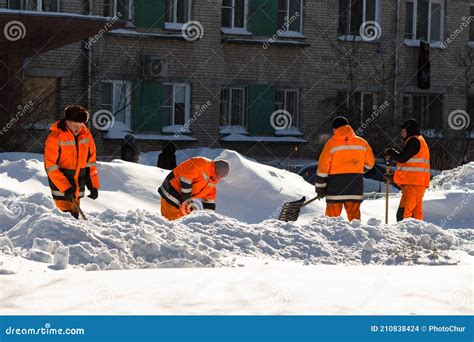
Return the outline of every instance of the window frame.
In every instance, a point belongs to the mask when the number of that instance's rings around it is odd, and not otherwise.
[[[226,34],[238,34],[251,35],[251,32],[248,31],[248,24],[249,4],[249,0],[244,0],[244,27],[235,27],[235,1],[237,0],[231,0],[232,2],[231,12],[232,18],[231,23],[232,21],[232,27],[223,26],[222,23],[222,17],[221,20],[221,31]],[[222,5],[222,10],[224,7],[224,5]]]
[[[300,0],[300,26],[299,31],[297,31],[289,30],[289,26],[288,25],[288,30],[281,30],[281,27],[277,28],[281,31],[279,35],[283,37],[300,37],[304,35],[304,30],[303,32],[304,24],[303,26],[304,16],[304,0]],[[290,1],[292,0],[286,0],[287,9],[286,10],[286,18],[290,18],[289,12],[290,10]],[[277,12],[281,12],[280,11],[277,7]],[[366,0],[364,0],[365,3]]]
[[[473,27],[474,26],[474,22],[473,20],[470,24],[469,28],[468,39],[468,47],[470,48],[474,48],[474,37],[472,37],[472,41],[470,35],[471,27]],[[469,18],[471,15],[471,10],[474,9],[474,2],[472,2],[470,3],[469,12]]]
[[[358,105],[357,111],[358,109],[360,116],[360,122],[353,123],[359,125],[363,125],[368,119],[377,109],[372,108],[368,117],[365,117],[364,108],[364,99],[365,95],[372,95],[372,105],[378,107],[379,93],[375,92],[361,90],[359,91],[353,91],[355,92],[347,91],[339,91],[338,93],[344,94],[344,104],[345,102],[350,110],[350,99],[351,94],[358,96],[358,100],[355,96],[354,99]],[[337,106],[341,106],[338,103]]]
[[[128,21],[132,21],[133,19],[133,14],[132,16],[133,10],[133,0],[126,0],[128,3],[128,15],[126,19]],[[117,10],[118,6],[117,5],[119,0],[109,0],[112,2],[113,10],[112,8],[113,15],[111,16],[105,16],[104,14],[104,17],[109,17],[114,18],[112,17],[117,17]],[[104,1],[103,6],[105,6],[105,2]]]
[[[124,83],[126,88],[125,90],[126,94],[125,94],[127,106],[124,108],[125,112],[125,122],[123,122],[128,128],[132,129],[132,82],[127,80],[103,80],[101,82],[102,88],[104,83],[111,84],[112,86],[112,111],[111,111],[115,119],[114,105],[115,107],[115,95],[114,88],[116,85],[123,86]],[[103,97],[101,99],[101,107],[104,107]]]
[[[178,24],[177,19],[177,7],[178,9],[177,2],[181,0],[164,0],[167,1],[172,1],[174,2],[173,11],[173,20],[176,20],[176,21],[171,22],[167,21],[167,18],[165,19],[164,26],[165,29],[176,30],[181,30],[186,23],[192,20],[192,7],[193,3],[192,0],[187,0],[185,1],[189,1],[189,5],[187,17],[188,17],[185,23],[179,23]]]
[[[20,8],[21,11],[31,11],[36,12],[53,13],[57,13],[61,12],[61,0],[54,0],[57,4],[57,11],[43,11],[43,0],[36,0],[37,2],[36,9],[33,10]],[[25,6],[23,5],[32,0],[20,0],[20,7],[24,7]],[[6,5],[7,9],[12,9],[10,5],[11,0],[7,0],[7,1]]]
[[[248,87],[244,86],[221,86],[220,103],[220,121],[221,123],[223,114],[221,110],[222,108],[222,92],[227,89],[229,90],[229,98],[227,106],[227,112],[226,123],[228,124],[222,125],[220,122],[220,127],[238,127],[248,129],[247,111],[248,95]],[[236,90],[242,91],[242,101],[241,105],[242,111],[239,116],[240,118],[240,124],[235,125],[231,123],[232,115],[232,91]]]
[[[162,108],[171,108],[173,109],[172,121],[171,123],[163,126],[162,131],[165,132],[174,132],[177,130],[171,130],[166,128],[173,127],[179,126],[178,130],[183,127],[190,121],[191,101],[191,87],[190,83],[182,82],[163,82],[163,87],[168,86],[172,86],[172,107],[167,106],[165,107],[164,104],[168,99],[163,99],[163,103]],[[185,87],[185,99],[184,124],[175,124],[176,117],[175,119],[175,107],[176,103],[175,98],[176,94],[175,87]],[[188,129],[184,132],[190,132]]]
[[[350,31],[350,25],[351,27],[350,23],[348,26],[349,32],[345,32],[344,34],[337,33],[338,40],[347,41],[359,41],[366,42],[359,34],[355,35],[351,34]],[[381,25],[381,11],[382,1],[380,0],[374,0],[376,1],[375,6],[375,19],[374,21],[379,25]],[[363,0],[363,4],[362,23],[366,23],[367,7],[367,0]],[[350,20],[352,20],[351,10],[349,10]],[[340,7],[339,9],[339,16],[341,16]],[[380,39],[377,39],[372,42],[376,42]]]
[[[298,130],[299,128],[300,121],[301,115],[301,91],[300,89],[290,88],[276,88],[277,96],[278,98],[278,92],[284,92],[283,106],[283,110],[284,110],[288,112],[292,115],[292,125],[285,130],[289,131],[294,130]],[[297,112],[298,113],[294,114],[288,111],[287,106],[287,94],[290,93],[296,93],[297,103]],[[275,98],[275,110],[278,110],[277,106],[277,102]]]
[[[423,128],[424,126],[423,132],[427,133],[431,131],[436,133],[442,131],[445,120],[443,116],[444,114],[444,109],[445,103],[444,94],[440,93],[404,93],[402,99],[402,114],[404,120],[411,117],[416,117],[412,114],[414,111],[414,101],[415,97],[423,97],[428,98],[424,101],[428,102],[430,97],[441,97],[441,109],[440,107],[441,116],[439,119],[439,127],[435,128],[431,127],[426,127],[425,122],[426,120],[424,116],[424,112],[428,110],[427,108],[423,108],[420,114],[420,119],[419,121]],[[409,112],[405,114],[405,104],[403,103],[406,98],[408,98],[408,106]],[[427,104],[431,106],[432,101]]]
[[[428,13],[429,13],[428,20],[428,26],[427,30],[428,34],[428,41],[431,47],[436,47],[443,42],[444,35],[446,12],[445,14],[446,0],[429,0]],[[440,36],[440,40],[436,41],[432,41],[431,38],[432,16],[431,17],[432,9],[432,2],[441,4]],[[416,38],[405,38],[406,44],[412,46],[419,46],[421,40],[417,36],[417,18],[418,4],[419,0],[406,0],[405,4],[409,3],[413,3],[412,28],[411,36]],[[409,32],[405,32],[406,35]]]

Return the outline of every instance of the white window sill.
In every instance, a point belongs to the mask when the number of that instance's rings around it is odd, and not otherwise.
[[[299,129],[292,127],[290,127],[290,128],[282,130],[276,130],[275,133],[276,136],[303,136],[303,134]]]
[[[431,138],[443,138],[444,136],[442,132],[434,129],[425,129],[421,131],[424,137]]]
[[[278,35],[281,37],[294,38],[300,38],[305,39],[306,37],[305,35],[300,32],[294,31],[283,31],[277,34]]]
[[[470,41],[468,44],[469,49],[470,48],[474,48],[474,41]]]
[[[171,133],[175,134],[176,133],[187,134],[191,134],[191,131],[183,125],[172,125],[168,126],[164,126],[162,129],[162,132],[165,133]]]
[[[252,35],[252,33],[243,28],[232,28],[222,27],[221,30],[221,32],[225,34],[242,35],[248,35],[248,36]]]
[[[170,30],[182,30],[184,23],[177,23],[165,22],[164,28]]]
[[[247,127],[234,125],[229,125],[227,126],[220,126],[219,129],[219,134],[223,135],[232,134],[236,134],[249,135],[249,133],[246,128]]]
[[[404,42],[405,45],[409,47],[419,47],[420,45],[420,40],[412,39],[405,39]],[[430,42],[430,46],[431,48],[442,49],[444,48],[444,46],[443,42]]]
[[[340,41],[347,41],[351,42],[353,41],[357,42],[370,43],[377,43],[379,42],[381,38],[376,39],[372,40],[364,40],[361,36],[349,35],[340,35],[336,38]]]

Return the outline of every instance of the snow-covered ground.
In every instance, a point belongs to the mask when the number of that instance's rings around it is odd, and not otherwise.
[[[390,223],[383,224],[385,199],[366,200],[362,205],[363,221],[349,223],[343,218],[324,218],[324,201],[316,202],[303,209],[300,219],[295,224],[276,220],[283,202],[315,196],[313,186],[294,173],[259,164],[232,151],[200,149],[178,153],[178,162],[192,155],[226,158],[231,164],[231,174],[218,185],[217,213],[200,211],[172,223],[161,217],[157,189],[168,172],[154,167],[156,156],[151,153],[142,155],[140,161],[143,165],[119,161],[99,162],[101,189],[98,201],[84,199],[81,204],[90,221],[77,221],[55,209],[48,186],[41,155],[16,153],[0,154],[0,271],[2,314],[42,313],[47,314],[102,313],[139,314],[214,314],[218,313],[295,314],[444,314],[472,314],[474,296],[472,282],[474,215],[471,202],[474,197],[474,162],[436,177],[425,197],[425,222],[407,220],[397,224],[394,218],[400,195],[393,195],[390,200]]]

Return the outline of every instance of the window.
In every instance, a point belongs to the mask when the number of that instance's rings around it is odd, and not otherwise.
[[[345,111],[350,118],[350,122],[354,124],[355,126],[362,125],[366,120],[372,116],[374,112],[377,108],[377,97],[375,93],[365,92],[356,92],[352,93],[348,92],[338,93],[337,111]]]
[[[165,9],[166,17],[165,28],[176,29],[181,29],[184,24],[191,20],[191,0],[165,0]]]
[[[222,27],[230,29],[237,29],[246,30],[247,26],[248,4],[248,0],[223,0],[222,13]]]
[[[442,41],[443,34],[444,12],[444,0],[408,0],[406,3],[406,31],[405,38],[413,40],[422,40],[430,42],[438,42]]]
[[[298,127],[299,120],[300,106],[300,91],[293,89],[278,89],[276,97],[276,105],[275,110],[284,110],[290,113],[292,118],[292,122],[291,127]]]
[[[122,19],[126,20],[130,20],[131,18],[130,14],[131,12],[130,5],[131,7],[131,2],[128,0],[104,0],[104,6],[103,15],[106,17],[119,17]]]
[[[55,12],[59,11],[60,4],[60,0],[8,0],[8,8],[11,9],[23,10],[34,11]]]
[[[278,25],[279,29],[288,32],[295,32],[302,33],[302,24],[303,4],[303,0],[278,0]]]
[[[423,129],[432,129],[437,130],[441,129],[443,110],[443,94],[406,94],[403,98],[403,115],[404,119],[413,118],[417,119]]]
[[[379,22],[379,16],[380,0],[339,0],[339,19],[338,34],[344,36],[360,36],[360,29],[363,23],[371,21]]]
[[[127,127],[131,127],[131,83],[127,81],[115,80],[111,81],[106,81],[102,82],[102,101],[101,108],[107,110],[108,110],[114,114],[115,120],[124,123]]]
[[[173,126],[177,125],[182,126],[189,121],[190,105],[190,88],[189,84],[183,83],[163,83],[163,116],[164,114],[163,122],[164,126]]]
[[[221,119],[220,126],[239,126],[246,127],[246,109],[246,88],[228,87],[224,87],[221,91]]]

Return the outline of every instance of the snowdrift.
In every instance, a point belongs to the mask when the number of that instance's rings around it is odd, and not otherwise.
[[[218,212],[197,212],[176,222],[169,222],[160,215],[159,196],[156,190],[168,172],[154,167],[118,161],[98,163],[102,186],[99,200],[84,199],[82,205],[91,221],[76,221],[69,216],[56,210],[50,196],[40,155],[5,154],[0,156],[0,237],[0,251],[5,255],[49,263],[52,268],[64,268],[67,263],[86,270],[181,267],[209,267],[236,266],[245,258],[291,261],[306,264],[453,264],[459,262],[459,255],[452,252],[456,250],[470,252],[474,229],[444,229],[431,223],[409,220],[397,224],[381,225],[382,201],[371,201],[368,207],[380,205],[367,222],[347,222],[342,218],[327,218],[323,216],[323,202],[317,203],[304,209],[303,218],[296,223],[286,223],[275,220],[283,202],[305,196],[314,196],[314,189],[298,175],[251,161],[232,151],[225,150],[219,155],[231,163],[231,174],[218,185]],[[4,266],[0,273],[15,273],[16,270]],[[458,184],[469,184],[460,174]],[[472,169],[474,163],[464,167]]]

